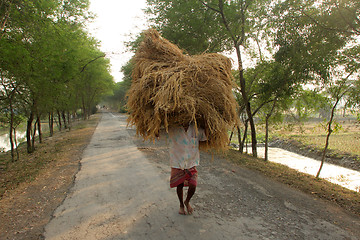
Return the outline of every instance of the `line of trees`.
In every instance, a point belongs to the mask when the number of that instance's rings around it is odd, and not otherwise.
[[[146,11],[153,26],[166,38],[191,54],[200,54],[204,52],[235,52],[237,60],[235,64],[237,68],[233,75],[239,86],[235,91],[239,106],[239,114],[243,122],[243,127],[237,129],[239,134],[239,150],[243,152],[244,144],[250,126],[253,156],[257,156],[257,140],[255,120],[264,122],[266,127],[265,144],[267,150],[268,129],[270,122],[281,121],[284,117],[284,113],[296,113],[296,118],[300,119],[315,111],[327,119],[327,133],[331,135],[334,109],[340,101],[345,102],[345,107],[357,111],[359,116],[360,74],[360,2],[356,0],[326,0],[322,1],[312,0],[173,0],[147,0],[148,7]],[[142,37],[138,36],[136,40],[129,44],[131,50],[135,50]],[[252,61],[251,67],[244,69],[244,61]]]
[[[105,54],[99,50],[99,43],[85,31],[85,23],[92,17],[88,10],[89,0],[48,0],[44,1],[32,0],[2,0],[0,4],[0,95],[1,121],[9,126],[9,130],[12,158],[15,159],[16,129],[19,123],[25,120],[27,124],[26,136],[27,150],[31,154],[35,149],[35,132],[37,132],[39,141],[42,142],[41,119],[47,118],[49,122],[50,136],[54,130],[54,120],[62,128],[68,128],[72,117],[77,115],[79,108],[84,119],[88,118],[94,109],[96,104],[104,94],[111,92],[114,84],[113,79],[109,72],[109,60],[105,58]]]

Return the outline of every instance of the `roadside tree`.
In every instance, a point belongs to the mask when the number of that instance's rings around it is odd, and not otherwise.
[[[89,37],[84,30],[84,23],[90,16],[88,9],[89,1],[85,0],[71,1],[52,0],[46,1],[10,1],[6,0],[1,3],[0,18],[1,24],[0,47],[0,71],[5,82],[11,82],[11,89],[16,90],[16,104],[22,106],[21,110],[27,121],[27,149],[29,153],[34,152],[35,133],[37,129],[39,142],[42,140],[41,121],[44,116],[48,115],[51,135],[53,131],[54,114],[58,114],[58,124],[64,123],[65,127],[69,127],[70,112],[74,112],[82,105],[85,117],[89,115],[89,110],[101,94],[112,88],[112,79],[109,73],[108,60],[104,59],[104,54],[99,51],[97,42]],[[88,99],[78,94],[80,90],[91,95]]]
[[[270,10],[274,5],[274,1],[269,0],[255,1],[232,1],[216,0],[208,1],[194,0],[190,1],[148,0],[148,12],[156,16],[151,19],[154,24],[163,33],[164,37],[177,44],[192,54],[207,51],[212,51],[216,52],[226,50],[232,50],[236,52],[239,77],[239,81],[240,91],[249,121],[251,131],[253,156],[257,156],[257,145],[255,124],[252,113],[252,108],[249,96],[249,89],[245,82],[243,63],[243,51],[253,43],[258,46],[261,46],[260,42],[266,42],[268,34],[265,34],[270,21]],[[261,50],[258,55],[259,59],[262,59]]]
[[[298,0],[294,1],[284,1],[278,5],[276,14],[279,18],[277,22],[284,22],[278,28],[276,42],[279,49],[276,55],[277,60],[294,71],[304,83],[309,83],[323,87],[329,92],[333,101],[330,117],[328,123],[326,143],[324,148],[323,155],[325,155],[328,145],[328,141],[332,130],[331,125],[335,108],[340,100],[356,81],[349,81],[349,77],[359,73],[359,35],[360,31],[359,10],[359,1],[352,0],[344,1],[329,0],[320,2],[316,1],[309,1]],[[322,164],[317,175],[319,176]]]

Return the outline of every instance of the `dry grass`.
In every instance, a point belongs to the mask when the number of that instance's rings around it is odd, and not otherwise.
[[[46,138],[42,144],[36,144],[36,151],[32,154],[26,154],[26,145],[20,146],[21,155],[21,159],[16,162],[8,164],[7,169],[0,170],[0,189],[1,193],[0,204],[0,223],[1,239],[43,239],[43,235],[44,228],[51,218],[53,213],[65,198],[74,180],[75,175],[78,171],[83,150],[88,144],[99,120],[100,115],[93,115],[90,120],[74,122],[71,131],[56,132],[52,138]],[[10,158],[9,154],[2,154],[0,157],[0,163],[9,162]]]
[[[289,138],[300,142],[306,145],[310,145],[317,149],[323,149],[325,145],[326,134],[326,130],[324,128],[323,123],[308,122],[301,125],[284,125],[276,127],[271,130],[271,134],[274,135],[280,136],[284,138]],[[349,153],[355,155],[360,155],[360,126],[353,121],[348,121],[339,123],[339,130],[332,133],[330,139],[329,149],[335,152],[342,153]]]
[[[232,92],[234,84],[231,73],[231,61],[226,57],[219,54],[205,54],[192,56],[184,55],[177,46],[162,38],[156,30],[147,30],[144,35],[144,40],[141,44],[135,56],[135,65],[132,76],[134,80],[128,93],[128,106],[130,113],[128,121],[130,125],[135,125],[137,129],[137,134],[146,139],[154,140],[163,125],[166,129],[173,125],[186,125],[192,122],[198,127],[204,128],[207,133],[209,148],[220,149],[226,148],[228,141],[227,130],[238,122],[236,110],[237,105]]]
[[[358,133],[341,133],[337,134],[332,134],[330,137],[329,149],[334,151],[351,153],[356,155],[360,155],[360,134]],[[308,135],[304,136],[291,136],[291,138],[307,145],[311,145],[315,146],[320,149],[324,147],[325,146],[325,142],[326,136],[324,135]]]
[[[90,138],[99,119],[98,116],[94,116],[91,120],[87,121],[76,122],[77,125],[74,126],[71,131],[66,131],[58,132],[52,137],[45,138],[43,143],[35,145],[36,149],[34,153],[30,154],[26,153],[26,144],[21,144],[19,147],[20,159],[14,162],[11,161],[10,152],[0,154],[0,164],[2,167],[0,170],[0,199],[6,191],[14,189],[21,184],[27,182],[31,182],[41,174],[42,170],[47,168],[47,165],[55,162],[59,159],[68,159],[75,155],[75,152],[82,150],[84,146],[86,146]]]

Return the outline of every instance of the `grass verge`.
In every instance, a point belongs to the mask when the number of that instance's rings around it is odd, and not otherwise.
[[[30,182],[37,178],[46,167],[51,163],[53,163],[62,159],[74,157],[75,152],[83,149],[88,143],[95,129],[100,117],[99,115],[93,115],[88,121],[80,121],[74,122],[71,131],[56,132],[53,137],[46,137],[41,144],[39,143],[35,144],[36,149],[34,153],[28,154],[26,150],[26,144],[21,144],[18,149],[20,156],[19,160],[12,162],[11,159],[10,152],[0,154],[0,198],[1,200],[6,191],[16,189],[21,184]]]
[[[334,203],[343,208],[360,216],[360,194],[322,179],[318,179],[311,175],[299,172],[284,165],[270,162],[265,162],[264,160],[255,158],[245,154],[242,154],[235,150],[229,150],[226,155],[228,160],[246,168],[254,170],[274,180],[285,184],[291,187],[299,190],[305,193],[316,196],[324,200]]]

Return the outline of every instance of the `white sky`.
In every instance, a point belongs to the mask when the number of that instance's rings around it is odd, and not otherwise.
[[[95,38],[101,41],[101,51],[105,52],[111,63],[111,72],[116,82],[122,81],[123,74],[120,71],[121,67],[131,58],[132,53],[126,52],[125,42],[130,40],[139,33],[147,28],[145,15],[142,10],[146,7],[146,0],[133,0],[129,1],[125,0],[90,0],[90,11],[98,15],[92,23],[88,24],[89,31]]]
[[[93,22],[88,24],[88,28],[91,34],[97,39],[101,41],[101,51],[105,52],[111,63],[111,73],[116,82],[122,81],[123,75],[121,71],[121,67],[126,64],[133,54],[127,51],[125,47],[125,42],[133,39],[137,34],[146,29],[149,28],[143,9],[146,8],[146,0],[90,0],[90,11],[96,14],[97,16]],[[250,58],[244,55],[243,60],[244,67],[252,66],[254,64]],[[227,56],[233,59],[233,68],[237,68],[236,54],[234,53],[223,53]]]

